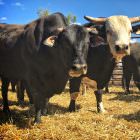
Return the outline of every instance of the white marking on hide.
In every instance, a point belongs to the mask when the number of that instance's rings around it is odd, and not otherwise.
[[[100,102],[99,105],[100,112],[105,112],[105,110],[102,102]]]

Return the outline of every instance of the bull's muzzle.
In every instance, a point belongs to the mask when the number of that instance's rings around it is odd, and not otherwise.
[[[116,52],[117,53],[113,54],[114,58],[116,58],[116,61],[120,61],[124,56],[129,55],[130,55],[130,49],[129,45],[115,45],[115,48]]]
[[[78,77],[82,75],[87,73],[87,65],[85,64],[74,64],[69,72],[69,75],[72,77]]]
[[[130,49],[128,45],[115,45],[115,49],[117,54],[129,55],[130,53],[129,49],[130,51]]]

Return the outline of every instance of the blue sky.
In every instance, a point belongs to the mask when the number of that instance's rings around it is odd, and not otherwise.
[[[84,15],[88,15],[96,17],[107,17],[113,15],[126,15],[130,17],[135,16],[140,16],[140,0],[68,0],[20,0],[0,0],[0,22],[8,23],[25,24],[33,20],[38,18],[37,12],[39,8],[47,9],[52,13],[57,12],[61,12],[66,15],[70,13],[71,13],[77,16],[77,21],[78,23],[82,23],[86,22],[83,18]]]

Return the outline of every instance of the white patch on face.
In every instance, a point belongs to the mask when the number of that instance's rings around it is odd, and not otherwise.
[[[106,26],[107,40],[109,44],[111,51],[114,56],[117,55],[116,48],[115,50],[115,45],[117,45],[121,47],[122,49],[126,46],[129,46],[130,42],[131,32],[132,28],[131,23],[128,17],[126,16],[112,16],[108,18],[106,22]],[[123,53],[127,54],[130,54],[130,47],[128,47],[128,49]]]

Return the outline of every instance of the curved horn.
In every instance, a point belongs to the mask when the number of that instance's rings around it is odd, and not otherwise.
[[[129,18],[132,24],[133,23],[140,22],[140,17],[131,17],[133,18]]]
[[[106,21],[106,18],[95,18],[88,16],[84,16],[85,19],[89,21],[94,23],[98,23],[102,24],[103,23]]]

